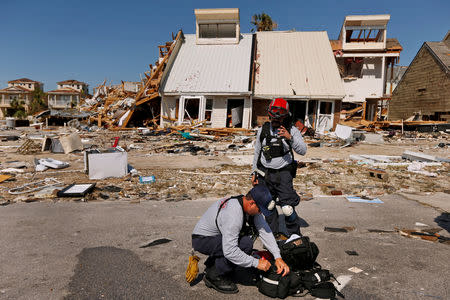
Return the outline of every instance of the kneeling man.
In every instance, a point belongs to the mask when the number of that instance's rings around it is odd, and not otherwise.
[[[268,260],[258,259],[250,255],[253,249],[253,239],[251,235],[252,231],[258,235],[264,245],[274,256],[278,274],[282,272],[283,276],[289,273],[289,268],[281,257],[280,252],[272,232],[263,215],[268,216],[272,213],[268,208],[272,204],[272,197],[266,186],[261,184],[251,189],[245,196],[239,196],[218,200],[204,214],[194,228],[192,236],[192,243],[194,250],[209,256],[206,262],[206,275],[204,279],[206,285],[223,293],[238,293],[238,287],[230,280],[229,274],[236,266],[247,267],[254,267],[265,272],[272,266]]]

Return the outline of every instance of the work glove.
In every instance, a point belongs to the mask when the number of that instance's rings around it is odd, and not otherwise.
[[[199,272],[198,263],[200,259],[196,254],[195,256],[193,252],[189,257],[189,260],[188,265],[186,271],[186,280],[189,284],[190,283],[195,280]]]

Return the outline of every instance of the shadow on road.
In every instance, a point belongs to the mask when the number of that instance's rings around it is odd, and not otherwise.
[[[450,233],[450,213],[446,212],[445,212],[440,215],[441,216],[436,217],[434,221],[442,228],[446,230],[446,231]]]
[[[78,256],[78,263],[75,268],[73,276],[68,286],[69,294],[63,299],[153,299],[165,297],[169,294],[173,297],[178,297],[183,298],[183,295],[189,295],[191,292],[185,289],[168,274],[159,271],[154,267],[143,261],[133,252],[129,250],[112,247],[98,247],[94,248],[85,248]]]

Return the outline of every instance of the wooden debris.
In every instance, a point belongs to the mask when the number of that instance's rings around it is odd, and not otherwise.
[[[135,113],[137,107],[147,103],[155,101],[155,107],[160,106],[159,88],[162,76],[170,56],[177,42],[179,42],[183,34],[180,30],[174,40],[158,47],[160,51],[160,55],[154,66],[150,64],[150,71],[144,73],[146,78],[140,85],[138,92],[126,91],[124,82],[117,86],[106,85],[106,80],[99,86],[94,89],[94,97],[91,99],[86,99],[81,105],[81,110],[96,112],[96,115],[90,118],[90,122],[97,124],[98,127],[103,127],[114,130],[126,128]],[[160,109],[148,109],[152,116],[150,119],[141,121],[146,126],[151,126],[155,128],[158,126],[159,116],[154,113]]]
[[[18,148],[17,152],[21,154],[28,154],[32,153],[41,152],[41,148],[43,147],[30,139],[28,139]]]

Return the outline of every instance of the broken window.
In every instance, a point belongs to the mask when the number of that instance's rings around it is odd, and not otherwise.
[[[346,30],[346,37],[345,41],[346,43],[350,43],[357,42],[355,43],[379,42],[383,42],[384,33],[384,29],[380,29],[368,27],[364,29]]]
[[[199,24],[199,38],[235,38],[236,36],[236,24],[234,23],[211,23],[209,24]]]
[[[206,99],[205,114],[205,119],[208,125],[211,121],[211,117],[213,108],[213,99]]]
[[[198,98],[187,98],[186,97],[184,106],[185,108],[183,120],[187,120],[193,123],[199,120],[199,107],[200,99]]]
[[[362,74],[363,66],[364,59],[360,57],[346,57],[344,58],[338,58],[337,61],[338,68],[340,73],[341,77],[345,79],[356,78],[362,78]]]
[[[320,104],[320,114],[332,114],[332,102],[325,102],[321,101]]]

